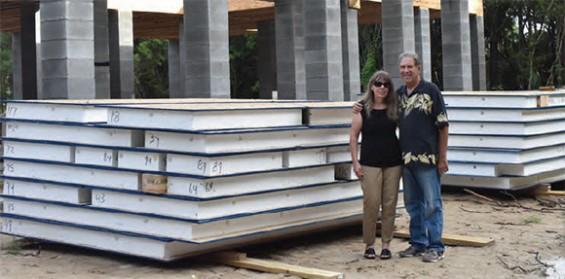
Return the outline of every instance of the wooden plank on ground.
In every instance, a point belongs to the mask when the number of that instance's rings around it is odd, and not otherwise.
[[[565,191],[563,190],[552,190],[550,184],[542,184],[535,187],[523,190],[521,193],[525,195],[534,196],[565,196]]]
[[[443,233],[442,238],[443,243],[447,245],[464,246],[483,247],[494,243],[494,240],[486,238],[480,237],[476,237],[459,235],[446,233]],[[394,232],[394,237],[405,238],[409,238],[410,236],[408,231],[404,230],[398,230]]]
[[[302,277],[302,278],[323,279],[343,279],[344,277],[342,273],[294,265],[272,261],[248,258],[244,253],[232,252],[221,252],[210,255],[207,259],[219,263],[231,266],[273,273],[285,273]]]
[[[546,191],[537,191],[533,193],[536,195],[543,195],[560,196],[565,196],[565,191],[561,190],[548,190]]]

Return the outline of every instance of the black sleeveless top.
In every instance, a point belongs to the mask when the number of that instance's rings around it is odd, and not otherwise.
[[[371,112],[371,117],[368,118],[364,108],[361,112],[363,122],[361,132],[362,138],[361,145],[360,164],[368,166],[382,168],[397,166],[402,164],[400,147],[396,132],[397,124],[388,118],[386,109],[380,110],[373,109]]]

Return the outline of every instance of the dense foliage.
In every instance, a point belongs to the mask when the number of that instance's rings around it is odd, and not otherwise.
[[[168,98],[168,59],[167,52],[168,44],[166,40],[154,39],[135,40],[134,53],[135,85],[135,92],[136,98]]]
[[[259,87],[257,63],[257,36],[255,34],[230,37],[229,44],[231,95],[232,98],[259,98]]]
[[[359,42],[360,47],[359,52],[361,70],[360,68],[361,90],[363,93],[366,88],[367,84],[373,73],[383,67],[382,50],[382,30],[381,25],[364,25],[359,27]]]
[[[7,33],[0,33],[0,96],[1,100],[10,99],[12,98],[12,66],[11,43],[11,35]]]
[[[487,81],[490,89],[531,89],[549,85],[560,86],[565,85],[565,29],[565,5],[563,0],[484,0],[485,33],[487,53],[488,75]]]

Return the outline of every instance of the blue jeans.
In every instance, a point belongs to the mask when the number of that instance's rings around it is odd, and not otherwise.
[[[446,246],[442,243],[443,219],[443,213],[441,195],[441,186],[439,176],[437,172],[437,166],[404,166],[403,173],[404,201],[406,209],[410,216],[410,223],[409,227],[410,235],[410,243],[414,249],[421,250],[440,251],[444,251]]]

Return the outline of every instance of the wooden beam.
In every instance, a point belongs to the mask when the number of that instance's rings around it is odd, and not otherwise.
[[[561,196],[565,196],[565,191],[549,190],[551,191],[542,192],[538,192],[535,194],[540,195],[546,195]]]
[[[441,10],[441,1],[439,0],[413,0],[413,6],[415,7],[426,8],[432,10]],[[483,0],[469,0],[468,3],[469,14],[475,14],[479,16],[483,16]]]
[[[166,0],[162,1],[148,0],[108,0],[108,9],[123,10],[130,10],[136,12],[164,13],[169,14],[183,14],[183,10],[184,0]],[[274,7],[274,3],[252,0],[228,0],[228,8],[230,12],[235,11],[252,10],[254,9]]]
[[[270,2],[255,0],[228,0],[229,12],[235,11],[250,10],[256,9],[267,8],[273,8],[274,10],[274,2]]]
[[[183,14],[183,0],[169,0],[165,1],[143,0],[108,0],[108,9],[120,10],[124,10],[138,12],[162,13],[169,14]]]
[[[237,35],[248,34],[253,33],[252,29],[257,29],[258,23],[268,21],[274,21],[274,7],[269,7],[265,8],[260,8],[252,10],[238,11],[229,11],[229,35],[232,36]]]
[[[543,190],[539,190],[533,192],[534,195],[553,196],[565,196],[565,191],[563,190],[549,190],[541,191]]]
[[[39,8],[39,0],[0,0],[0,32],[20,32],[21,16],[21,9],[24,4],[28,4],[33,3]]]
[[[442,238],[443,243],[447,245],[462,246],[482,247],[493,244],[494,240],[486,238],[458,235],[453,234],[443,233]],[[394,237],[405,238],[410,238],[409,232],[405,230],[398,230],[394,232]]]
[[[413,3],[414,6],[417,7],[431,9],[440,10],[441,8],[441,1],[439,0],[414,0]]]
[[[349,0],[348,3],[349,8],[356,9],[358,10],[361,9],[361,5],[360,0]]]
[[[469,0],[469,13],[471,14],[475,14],[482,17],[484,8],[483,5],[483,0]]]
[[[552,190],[550,184],[542,184],[535,187],[530,188],[521,190],[520,189],[517,193],[521,195],[536,196],[565,196],[565,190]]]
[[[377,2],[369,1],[365,1],[361,3],[361,8],[358,12],[358,24],[360,25],[373,24],[377,24],[381,23],[382,20],[381,15],[381,3]]]
[[[210,260],[215,262],[226,261],[231,261],[235,260],[239,261],[247,259],[247,255],[244,253],[233,251],[220,251],[222,252],[217,252],[206,256],[206,260]]]
[[[183,0],[164,0],[160,1],[150,0],[108,0],[108,8],[133,11],[134,15],[134,38],[159,38],[174,39],[178,38],[179,16],[183,14]],[[229,22],[229,29],[230,35],[249,34],[248,29],[256,29],[257,23],[263,21],[274,21],[274,0],[228,0]],[[39,4],[39,0],[0,0],[0,32],[20,32],[20,6],[26,2]],[[358,21],[359,25],[381,23],[381,0],[348,0],[355,5],[360,2],[360,9],[358,15]],[[413,0],[414,6],[430,9],[430,18],[435,19],[440,17],[440,0]],[[483,0],[469,0],[469,13],[483,16]]]
[[[174,14],[145,13],[143,12],[134,12],[133,15],[134,26],[133,24],[134,36],[136,38],[153,38],[174,39],[178,39],[179,33],[180,15]]]
[[[248,258],[244,253],[232,252],[219,252],[211,255],[206,259],[219,263],[231,266],[273,273],[281,273],[295,275],[303,278],[322,279],[342,279],[345,277],[342,273],[312,268],[305,267],[272,261]]]

